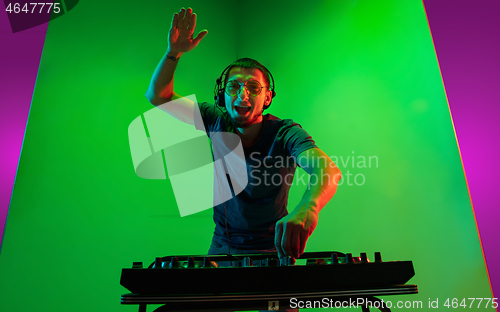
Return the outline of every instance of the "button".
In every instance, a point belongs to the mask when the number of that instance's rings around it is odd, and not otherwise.
[[[158,269],[162,268],[161,267],[162,258],[160,257],[156,257],[155,260],[155,262],[153,267]]]
[[[338,264],[339,262],[338,255],[337,253],[333,253],[331,256],[331,263],[334,264]]]
[[[261,266],[269,266],[273,267],[278,266],[278,260],[275,258],[267,258],[263,261],[263,265]]]
[[[367,258],[367,254],[363,252],[364,253],[360,253],[361,264],[362,263],[366,263],[368,262]]]
[[[243,265],[241,266],[245,267],[249,267],[253,266],[253,262],[251,258],[249,257],[245,257],[243,260]]]
[[[346,263],[351,264],[354,262],[352,255],[352,253],[346,253]]]
[[[172,257],[170,263],[169,268],[179,268],[179,262],[178,257]]]
[[[188,257],[187,264],[187,266],[185,267],[189,268],[193,268],[195,267],[194,262],[194,257]]]
[[[203,259],[203,263],[202,267],[205,268],[210,268],[211,266],[211,262],[210,257],[204,257]]]

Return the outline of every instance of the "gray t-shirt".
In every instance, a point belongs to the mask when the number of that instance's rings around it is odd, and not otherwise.
[[[257,142],[253,146],[243,148],[246,162],[248,183],[244,190],[235,196],[231,187],[232,199],[221,204],[214,206],[214,216],[215,228],[213,242],[224,246],[228,245],[228,236],[231,247],[243,249],[267,249],[274,248],[275,223],[288,214],[287,209],[288,192],[292,183],[295,170],[297,165],[295,161],[299,154],[309,149],[316,147],[315,143],[306,131],[298,124],[289,119],[282,120],[267,113],[263,118],[263,126],[261,134]],[[195,119],[195,125],[197,129],[206,131],[207,135],[216,132],[228,132],[235,133],[235,129],[229,119],[226,109],[205,102],[199,104],[202,121]],[[227,234],[226,231],[226,217],[227,219]]]

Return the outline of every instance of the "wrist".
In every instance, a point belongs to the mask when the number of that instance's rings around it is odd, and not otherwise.
[[[182,56],[183,52],[172,50],[169,48],[168,47],[166,55],[169,57],[181,58],[180,57]]]

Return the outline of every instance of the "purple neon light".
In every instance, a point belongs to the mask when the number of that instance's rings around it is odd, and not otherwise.
[[[7,14],[3,9],[0,13],[0,41],[2,45],[0,52],[0,66],[1,70],[0,83],[0,144],[1,148],[0,159],[0,242],[3,241],[3,237],[7,215],[19,159],[34,88],[48,24],[43,24],[27,30],[16,33],[12,33]]]
[[[500,134],[500,125],[497,120],[500,109],[495,92],[498,88],[500,65],[498,58],[500,23],[497,15],[500,9],[500,2],[493,0],[466,1],[446,0],[435,1],[424,0],[425,7],[453,120],[475,214],[476,221],[480,235],[493,293],[498,296],[500,292],[500,252],[497,241],[498,235],[496,228],[500,215],[498,208],[498,200],[495,195],[500,171],[499,161],[496,157],[499,150]]]
[[[500,109],[495,101],[494,92],[498,86],[499,63],[494,54],[498,51],[500,23],[496,15],[500,8],[500,3],[494,0],[462,1],[451,0],[431,1],[424,0],[427,14],[433,37],[461,151],[462,159],[467,176],[469,189],[472,199],[485,257],[488,267],[493,290],[497,295],[500,291],[500,252],[496,247],[497,234],[495,228],[500,212],[496,209],[498,200],[495,201],[496,177],[500,176],[500,169],[496,157],[497,147],[500,140],[500,131],[496,117]],[[0,14],[0,40],[2,44],[0,51],[1,84],[0,93],[1,108],[0,119],[0,142],[2,149],[0,157],[0,239],[2,238],[17,167],[41,54],[46,33],[47,24],[14,34],[11,31],[6,12]]]

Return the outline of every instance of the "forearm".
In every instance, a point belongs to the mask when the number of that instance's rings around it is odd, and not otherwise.
[[[275,236],[275,244],[280,258],[286,255],[297,259],[305,250],[306,243],[316,227],[320,211],[334,195],[337,187],[337,183],[340,178],[340,171],[337,167],[331,168],[324,167],[307,171],[311,176],[308,188],[301,201],[293,211],[276,223]],[[315,181],[316,177],[320,180]]]
[[[151,103],[155,105],[162,104],[168,101],[172,100],[174,93],[173,89],[174,77],[174,73],[176,69],[180,57],[183,53],[179,52],[171,51],[169,47],[166,52],[160,61],[156,68],[154,72],[148,89],[146,93],[146,97]],[[172,57],[177,58],[173,61]]]
[[[329,166],[325,167],[319,167],[313,168],[311,173],[308,187],[299,204],[296,209],[306,209],[318,213],[332,198],[336,192],[338,183],[341,177],[341,173],[338,167],[331,168]]]
[[[308,187],[302,199],[295,209],[276,223],[275,242],[279,257],[288,256],[297,258],[304,252],[307,240],[311,235],[316,227],[319,213],[334,195],[336,191],[338,183],[341,177],[341,173],[339,169],[323,151],[317,148],[312,148],[300,153],[297,158],[298,165],[302,168],[310,175],[310,179]]]

